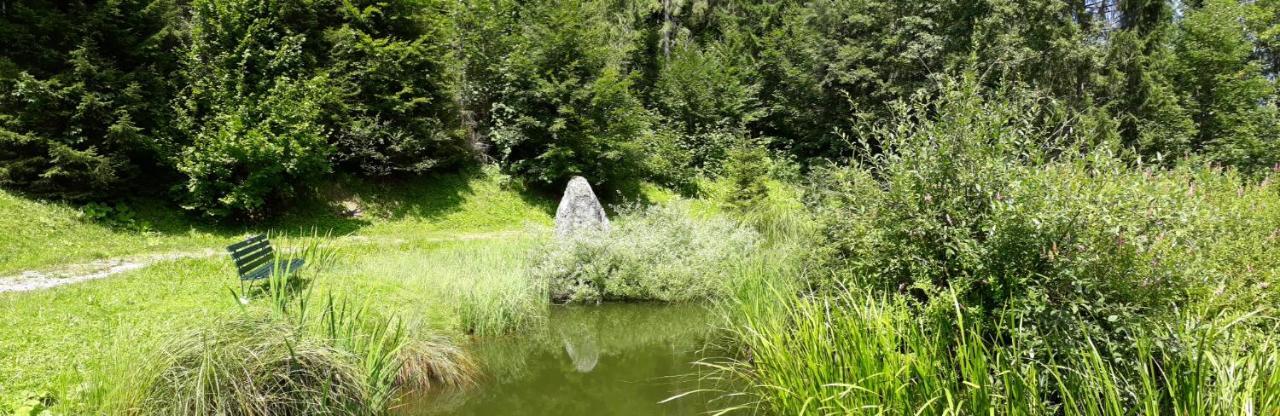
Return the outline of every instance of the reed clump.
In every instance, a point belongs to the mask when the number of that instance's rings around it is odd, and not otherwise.
[[[737,407],[781,414],[972,415],[982,414],[1079,416],[1156,414],[1225,415],[1265,414],[1280,408],[1280,339],[1275,338],[1276,323],[1255,314],[1214,316],[1210,320],[1189,312],[1180,324],[1153,328],[1136,337],[1136,352],[1124,362],[1103,352],[1085,335],[1086,348],[1065,350],[1053,358],[1040,355],[1031,346],[985,336],[993,331],[963,311],[954,296],[947,300],[956,311],[955,319],[929,319],[919,316],[906,301],[853,290],[830,296],[795,297],[793,292],[765,284],[756,287],[734,301],[722,304],[726,313],[736,317],[730,329],[743,352],[741,358],[703,363],[729,378],[745,382],[747,395],[755,399]],[[1025,322],[1007,321],[996,332],[1018,331]]]

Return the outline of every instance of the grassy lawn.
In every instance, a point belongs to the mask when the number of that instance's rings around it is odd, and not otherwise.
[[[0,276],[105,258],[223,247],[248,233],[269,231],[308,235],[313,231],[402,239],[417,238],[429,233],[446,236],[459,233],[480,233],[521,229],[527,224],[549,224],[553,205],[549,200],[505,189],[501,178],[494,174],[477,173],[466,175],[442,175],[395,183],[342,182],[322,191],[325,198],[285,216],[257,225],[214,225],[186,215],[158,201],[134,201],[128,204],[137,222],[147,224],[145,229],[112,226],[83,219],[79,209],[65,204],[34,201],[0,190],[0,229],[7,231],[0,234]],[[358,206],[362,212],[358,218],[337,214],[347,206]]]
[[[317,293],[334,293],[381,315],[401,317],[411,326],[456,335],[464,308],[459,299],[479,286],[499,288],[494,282],[511,282],[527,263],[529,249],[552,220],[548,202],[505,189],[494,176],[445,177],[413,184],[362,185],[339,196],[359,200],[364,213],[358,220],[315,214],[284,219],[269,227],[303,233],[334,231],[328,244],[336,248],[339,258],[332,268],[312,280]],[[146,268],[103,279],[40,291],[0,294],[0,315],[6,324],[0,327],[0,396],[26,390],[47,392],[58,398],[75,400],[88,389],[89,375],[128,363],[147,351],[137,347],[161,345],[167,338],[207,325],[239,309],[229,290],[240,287],[228,257],[217,256],[161,262]],[[72,208],[29,201],[0,193],[3,210],[34,212],[35,221],[15,221],[11,215],[1,215],[6,227],[19,231],[4,236],[0,270],[12,271],[96,258],[227,245],[251,229],[203,230],[192,226],[181,232],[133,232],[82,222]],[[399,199],[383,197],[393,191],[403,196]]]
[[[126,231],[82,220],[78,209],[63,204],[38,202],[22,198],[5,191],[0,191],[0,229],[7,231],[0,234],[0,277],[24,270],[37,269],[60,264],[142,253],[184,250],[200,247],[215,246],[225,240],[231,232],[219,232],[203,228],[182,226],[184,222],[179,215],[157,213],[151,216],[155,229],[164,231],[142,232]]]

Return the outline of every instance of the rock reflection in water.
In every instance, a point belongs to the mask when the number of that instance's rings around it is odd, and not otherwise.
[[[481,386],[470,392],[426,392],[421,398],[407,402],[397,413],[410,415],[698,415],[710,408],[705,402],[712,397],[692,395],[660,405],[664,399],[699,388],[696,362],[710,331],[708,312],[700,305],[609,304],[598,306],[554,307],[548,326],[536,332],[515,337],[477,340],[471,348],[486,371]]]
[[[599,349],[596,344],[594,338],[594,334],[576,335],[568,335],[562,333],[560,336],[564,344],[565,351],[572,361],[576,370],[581,373],[587,373],[592,371],[598,363],[599,359]]]

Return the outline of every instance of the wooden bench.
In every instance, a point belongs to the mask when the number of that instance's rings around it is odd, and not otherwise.
[[[286,259],[278,262],[273,249],[266,236],[261,234],[250,237],[241,242],[228,246],[227,249],[237,269],[238,276],[242,283],[246,281],[251,282],[267,278],[276,273],[282,273],[286,275],[294,273],[304,265],[305,261],[301,259]]]

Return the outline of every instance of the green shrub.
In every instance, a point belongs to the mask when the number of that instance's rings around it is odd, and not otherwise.
[[[1263,62],[1259,61],[1254,36],[1242,22],[1253,12],[1253,5],[1229,0],[1209,0],[1186,12],[1171,40],[1174,59],[1170,78],[1183,96],[1187,112],[1198,128],[1187,152],[1202,153],[1211,160],[1254,173],[1266,172],[1278,162],[1276,133],[1275,83],[1263,72]]]
[[[656,137],[661,145],[650,151],[651,172],[654,178],[667,184],[688,190],[695,186],[694,182],[698,177],[718,175],[722,171],[732,149],[745,143],[749,124],[760,118],[763,113],[757,98],[759,87],[745,82],[741,69],[733,66],[723,50],[712,48],[704,50],[694,44],[680,45],[669,58],[664,61],[653,87],[648,93],[654,109],[661,121]]]
[[[686,204],[677,203],[626,210],[616,219],[612,232],[583,234],[564,241],[552,242],[545,250],[546,256],[533,272],[536,279],[547,281],[552,299],[569,302],[598,302],[606,300],[643,300],[684,301],[710,298],[722,295],[731,288],[736,276],[732,266],[753,254],[760,241],[755,232],[733,221],[721,218],[694,218]]]
[[[406,1],[380,2],[297,1],[262,2],[238,1],[193,1],[188,42],[181,59],[184,86],[174,104],[181,132],[192,140],[177,159],[178,169],[187,176],[186,192],[189,208],[219,217],[236,216],[260,217],[290,200],[333,168],[332,164],[364,174],[424,173],[468,159],[473,151],[462,144],[452,86],[454,72],[448,47],[450,29],[440,12],[426,4]]]
[[[1121,161],[1103,148],[1082,152],[1069,145],[1075,140],[1038,129],[1030,119],[1044,110],[1035,103],[1004,97],[983,97],[962,89],[926,112],[921,109],[876,131],[884,153],[866,165],[819,170],[806,196],[818,220],[821,238],[813,253],[817,272],[806,276],[808,284],[825,294],[864,286],[894,302],[905,301],[924,319],[954,319],[961,314],[976,325],[969,329],[995,349],[1016,345],[1022,353],[1050,363],[1100,366],[1118,387],[1094,386],[1086,394],[1119,391],[1118,405],[1131,406],[1136,380],[1142,376],[1142,342],[1163,342],[1164,336],[1147,332],[1174,324],[1188,310],[1205,311],[1203,316],[1255,312],[1274,318],[1279,268],[1274,235],[1280,224],[1273,181],[1256,182],[1240,173],[1187,164],[1171,169]],[[1041,394],[1057,395],[1078,387],[1043,378],[1035,381]],[[945,301],[953,296],[960,310]]]
[[[331,45],[324,53],[331,64],[327,69],[343,93],[342,102],[328,108],[336,161],[343,167],[366,175],[416,174],[440,170],[470,159],[475,149],[466,148],[461,136],[454,88],[457,66],[451,43],[453,39],[452,24],[442,12],[448,8],[439,2],[397,1],[353,2],[355,7],[333,6],[346,24],[325,29],[324,40]]]
[[[144,232],[149,231],[151,227],[149,222],[139,218],[137,213],[127,205],[121,202],[111,205],[93,202],[80,208],[80,219],[105,225],[113,228]]]
[[[658,128],[643,144],[644,153],[650,156],[645,159],[644,169],[650,173],[649,180],[656,184],[687,194],[695,194],[698,189],[698,181],[704,176],[702,171],[694,167],[694,154],[687,145],[689,137],[675,130],[666,128]]]
[[[1002,97],[986,99],[964,86],[936,105],[936,112],[921,107],[876,132],[884,154],[868,164],[820,176],[812,197],[824,235],[822,262],[836,271],[837,283],[818,281],[817,285],[864,284],[885,293],[907,294],[926,305],[941,293],[955,291],[962,306],[982,319],[986,328],[1001,328],[994,323],[1010,310],[1027,325],[1016,333],[992,334],[1004,338],[1014,337],[1045,354],[1081,346],[1084,333],[1094,338],[1104,353],[1132,348],[1133,331],[1169,314],[1198,287],[1198,277],[1191,273],[1189,251],[1201,244],[1190,232],[1199,215],[1187,192],[1185,178],[1146,169],[1134,169],[1101,151],[1081,155],[1060,144],[1072,139],[1039,129],[1031,118],[1044,111],[1036,102]],[[934,312],[949,314],[949,306]]]
[[[329,170],[330,147],[321,120],[325,103],[335,99],[328,77],[314,73],[308,64],[306,27],[292,27],[287,23],[307,17],[310,11],[301,2],[197,1],[192,3],[190,39],[182,57],[182,71],[186,84],[175,103],[182,132],[190,136],[192,144],[184,149],[176,165],[186,177],[187,207],[214,216],[264,216],[267,211],[294,196],[298,190]]]
[[[745,82],[740,69],[732,66],[722,50],[713,48],[704,50],[692,45],[681,45],[663,66],[651,94],[656,108],[661,115],[683,133],[690,135],[720,131],[740,131],[762,115],[756,95],[759,87]],[[690,151],[695,152],[698,166],[709,165],[723,155],[725,148],[716,146],[700,147],[691,146]]]
[[[732,208],[742,211],[750,210],[762,204],[764,200],[768,198],[769,193],[768,184],[772,162],[766,149],[756,146],[741,145],[730,150],[725,165],[725,178],[731,183],[731,188],[725,198],[725,202]]]
[[[295,196],[322,175],[330,171],[329,158],[332,150],[318,121],[321,114],[325,79],[320,77],[300,84],[284,83],[270,90],[265,96],[257,97],[260,101],[226,105],[229,112],[218,114],[194,131],[193,145],[184,150],[178,169],[187,176],[187,207],[215,217],[246,216],[259,219]]]
[[[1280,187],[1274,176],[1255,181],[1250,172],[1221,169],[1187,163],[1171,171],[1146,174],[1140,179],[1135,176],[1130,180],[1159,181],[1189,199],[1190,211],[1185,220],[1168,227],[1168,233],[1180,233],[1188,242],[1172,255],[1182,258],[1188,274],[1196,277],[1197,289],[1192,295],[1193,304],[1203,307],[1211,313],[1242,313],[1256,310],[1268,317],[1280,316],[1277,306],[1280,296],[1280,254],[1280,201]]]

